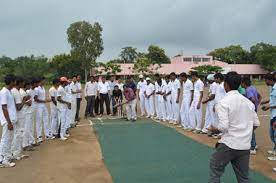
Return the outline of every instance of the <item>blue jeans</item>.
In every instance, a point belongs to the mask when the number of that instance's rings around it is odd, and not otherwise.
[[[276,115],[272,120],[271,118],[270,125],[270,130],[269,128],[270,136],[271,140],[274,145],[273,149],[276,151],[276,130],[273,129],[273,123],[276,123]]]
[[[253,127],[253,130],[251,142],[251,150],[255,150],[257,143],[256,142],[255,129],[257,129],[257,127]]]

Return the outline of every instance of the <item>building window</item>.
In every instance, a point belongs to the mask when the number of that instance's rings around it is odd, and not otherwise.
[[[193,60],[193,62],[201,62],[201,58],[194,57]]]
[[[185,62],[191,62],[192,60],[192,58],[190,57],[184,57],[183,60]]]
[[[209,62],[210,60],[210,58],[202,58],[202,61],[205,62]]]

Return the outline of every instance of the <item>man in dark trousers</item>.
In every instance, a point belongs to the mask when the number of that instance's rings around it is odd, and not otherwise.
[[[85,116],[86,118],[89,114],[90,117],[94,117],[93,111],[95,104],[95,97],[97,96],[98,84],[95,80],[93,76],[91,76],[90,79],[90,81],[86,83],[84,90],[84,95],[87,102],[87,104],[85,112]]]
[[[98,92],[97,92],[100,99],[100,116],[102,116],[104,112],[104,103],[105,103],[107,115],[110,115],[111,114],[110,109],[110,96],[109,98],[110,89],[109,85],[106,81],[106,78],[103,76],[101,80],[102,81],[98,83]]]
[[[212,156],[210,160],[210,172],[209,183],[220,183],[220,179],[224,172],[226,166],[231,162],[233,168],[236,175],[237,181],[240,183],[250,183],[249,174],[249,164],[251,141],[253,129],[253,126],[258,126],[260,125],[254,104],[249,100],[238,92],[238,89],[241,83],[241,77],[235,72],[230,72],[225,76],[224,88],[227,93],[225,97],[221,100],[218,103],[215,107],[218,118],[218,123],[215,129],[212,125],[209,130],[213,132],[221,132],[222,134],[221,138],[216,146],[216,152]]]

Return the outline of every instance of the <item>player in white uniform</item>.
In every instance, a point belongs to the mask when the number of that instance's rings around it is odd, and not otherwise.
[[[58,89],[57,98],[58,117],[59,118],[60,126],[60,139],[63,140],[67,140],[67,136],[68,138],[69,136],[70,135],[66,134],[67,126],[66,128],[67,123],[66,120],[68,119],[66,118],[67,112],[68,110],[66,109],[71,109],[71,104],[69,100],[68,102],[68,98],[67,95],[68,95],[65,90],[65,87],[68,83],[68,81],[66,77],[61,77],[60,80],[60,85]]]
[[[82,91],[78,89],[77,78],[77,76],[74,76],[72,79],[72,81],[70,85],[71,91],[72,102],[71,103],[71,108],[72,108],[71,112],[70,116],[71,115],[72,126],[75,127],[76,125],[75,119],[77,108],[77,98],[78,94],[82,93],[80,92]]]
[[[50,109],[50,116],[51,126],[51,130],[53,137],[57,137],[58,135],[59,124],[58,121],[58,117],[57,100],[57,90],[59,86],[59,79],[54,79],[52,83],[53,85],[49,90],[49,97],[51,98]]]
[[[44,86],[43,87],[45,78],[40,78],[38,84],[38,85],[35,89],[35,95],[34,99],[36,103],[37,107],[36,118],[36,131],[38,143],[39,143],[43,142],[42,137],[42,123],[44,126],[44,132],[46,139],[50,139],[53,138],[51,134],[49,120],[49,113],[46,104],[47,103],[51,102],[51,100],[46,98],[46,94]]]
[[[164,101],[165,109],[163,112],[163,116],[164,116],[166,121],[169,122],[172,120],[172,109],[171,96],[171,92],[172,88],[171,87],[170,77],[169,75],[165,77],[165,83],[162,91],[163,93],[163,97]]]
[[[15,79],[16,79],[14,75],[6,75],[4,78],[5,85],[0,92],[0,120],[2,127],[2,134],[0,146],[1,146],[0,151],[0,167],[5,168],[14,167],[15,163],[10,161],[11,155],[11,146],[14,134],[16,127],[17,119],[15,103],[13,95],[11,94],[11,90],[15,85]]]
[[[190,114],[190,107],[192,102],[193,90],[193,85],[192,81],[188,79],[188,77],[186,73],[181,73],[180,75],[180,79],[182,83],[183,91],[183,96],[181,108],[180,110],[181,124],[185,130],[192,130],[192,127],[190,123],[189,112]]]
[[[214,116],[215,114],[213,108],[214,110],[214,102],[216,89],[217,85],[215,81],[214,83],[214,74],[209,74],[207,77],[207,79],[209,83],[209,87],[208,98],[201,103],[206,104],[205,122],[204,129],[203,127],[202,133],[206,134],[207,132],[208,134],[208,129],[210,128],[213,123],[214,125]]]
[[[32,103],[29,101],[30,97],[27,97],[23,92],[21,96],[20,89],[23,88],[24,88],[24,79],[20,77],[17,77],[16,80],[16,85],[11,91],[15,101],[17,112],[17,122],[14,129],[14,137],[12,143],[12,150],[11,148],[12,154],[12,159],[19,160],[27,156],[22,154],[23,134],[24,134],[25,122],[25,113],[24,106],[28,104],[29,105]]]
[[[176,78],[176,74],[174,72],[170,74],[171,80],[171,94],[172,110],[172,122],[175,126],[176,125],[179,123],[180,103],[180,89],[181,85],[179,80]]]
[[[150,78],[146,78],[147,86],[146,84],[145,92],[144,92],[146,100],[145,101],[145,106],[147,114],[147,117],[150,118],[154,117],[154,97],[153,99],[155,91],[154,85],[151,83],[151,79]]]
[[[26,80],[24,88],[20,89],[20,92],[21,96],[28,96],[30,101],[31,102],[27,105],[23,105],[25,117],[25,122],[23,138],[23,150],[26,151],[32,151],[34,150],[33,147],[35,145],[35,141],[33,133],[34,133],[34,129],[33,122],[34,118],[33,113],[33,99],[34,95],[30,95],[29,91],[31,88],[31,83],[27,81]]]
[[[196,71],[192,71],[194,72],[191,72],[192,82],[193,80],[194,86],[193,96],[192,103],[190,109],[190,121],[191,127],[195,130],[192,132],[196,133],[200,133],[202,128],[202,102],[203,96],[204,84],[200,79],[198,76],[198,74]]]
[[[155,98],[157,101],[155,105],[156,105],[157,113],[157,120],[161,120],[163,121],[165,120],[165,116],[163,116],[164,113],[163,112],[165,109],[165,105],[163,95],[163,90],[164,86],[163,82],[161,78],[160,78],[156,81],[155,90]]]
[[[147,84],[147,83],[144,79],[143,75],[139,75],[139,78],[140,80],[137,85],[137,90],[140,107],[141,112],[141,116],[144,116],[146,112],[145,109],[145,94],[144,94]],[[120,87],[119,88],[120,90]]]

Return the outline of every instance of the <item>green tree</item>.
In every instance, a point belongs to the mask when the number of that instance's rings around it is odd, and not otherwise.
[[[117,63],[134,63],[135,59],[136,59],[138,54],[136,50],[138,49],[131,47],[130,46],[122,48],[122,50],[119,56],[121,58],[117,60],[120,61]]]
[[[248,52],[245,50],[239,45],[230,45],[230,46],[223,48],[219,48],[214,50],[207,54],[213,56],[214,58],[228,63],[231,64],[237,63],[238,64],[243,64],[250,63],[250,61],[249,52]]]
[[[88,72],[94,65],[95,67],[96,60],[102,53],[104,48],[103,47],[102,33],[102,29],[101,25],[97,22],[92,25],[88,22],[84,21],[80,21],[72,24],[70,26],[67,30],[68,40],[71,46],[71,54],[76,61],[77,59],[80,63],[81,68],[84,70],[85,74],[85,81],[87,81],[87,78]]]
[[[56,77],[65,76],[70,77],[74,75],[80,75],[84,78],[84,74],[81,68],[79,67],[81,63],[78,61],[74,60],[74,58],[69,54],[60,54],[54,56],[49,63],[50,65],[50,69],[54,76]]]
[[[262,43],[258,43],[255,45],[251,46],[250,51],[250,57],[253,62],[259,64],[265,69],[269,71],[275,71],[276,69],[276,46],[275,46],[261,42]]]
[[[110,76],[111,75],[116,75],[117,73],[122,71],[121,68],[121,66],[119,64],[115,63],[108,61],[110,62],[104,63],[99,64],[100,67],[102,67],[102,69],[100,69],[106,73],[106,75]]]
[[[218,66],[206,65],[201,65],[203,66],[194,67],[191,69],[197,71],[200,75],[204,75],[212,73],[222,72],[223,70],[223,68]]]
[[[147,57],[138,57],[135,63],[134,62],[134,66],[133,68],[136,73],[146,74],[147,73],[152,73],[151,68],[150,70],[151,62]]]
[[[16,65],[16,63],[12,58],[4,56],[3,56],[1,57],[0,58],[0,77],[3,78],[6,74],[10,73],[14,73]]]
[[[170,60],[165,53],[165,50],[159,47],[154,45],[150,45],[148,48],[148,54],[147,52],[146,57],[150,60],[152,64],[156,64],[160,65],[163,64],[170,63]]]

